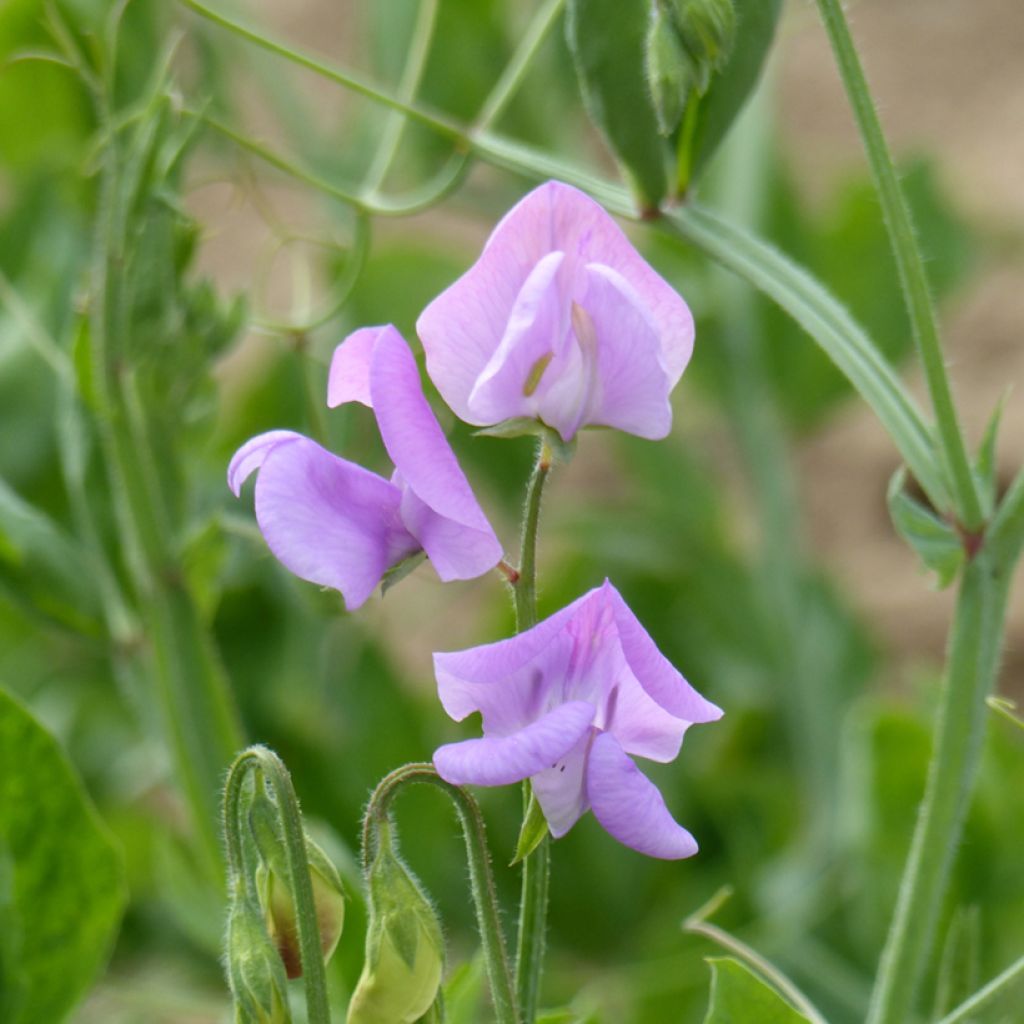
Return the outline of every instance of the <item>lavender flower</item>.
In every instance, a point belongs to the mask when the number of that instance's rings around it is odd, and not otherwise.
[[[690,358],[695,330],[687,304],[641,257],[609,215],[595,202],[575,188],[552,180],[527,195],[496,227],[476,264],[426,308],[416,324],[426,352],[428,373],[450,407],[466,422],[485,427],[521,417],[540,420],[569,441],[581,427],[589,425],[614,427],[653,440],[668,435],[672,417],[669,396]]]
[[[441,777],[454,784],[503,785],[529,778],[553,836],[560,837],[591,807],[604,829],[625,845],[653,857],[676,860],[696,853],[698,844],[671,816],[659,791],[636,767],[630,754],[665,763],[677,757],[685,731],[691,724],[717,720],[723,712],[698,694],[663,656],[613,586],[608,581],[528,631],[506,640],[458,652],[434,654],[435,670],[442,705],[456,721],[478,711],[482,713],[484,737],[442,746],[435,752],[434,763]]]
[[[271,551],[292,572],[306,580],[341,591],[349,610],[362,606],[389,568],[424,550],[443,581],[479,577],[497,564],[503,552],[424,396],[413,354],[393,326],[358,329],[335,350],[329,378],[328,405],[356,400],[374,409],[384,445],[396,468],[390,481],[331,453],[301,434],[280,429],[253,437],[236,452],[228,468],[228,484],[237,496],[245,480],[256,470],[255,507],[257,521]]]

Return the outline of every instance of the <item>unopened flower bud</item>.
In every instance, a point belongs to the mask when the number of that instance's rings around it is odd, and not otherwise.
[[[255,899],[240,895],[232,901],[228,917],[226,947],[226,964],[229,983],[234,999],[236,1024],[290,1024],[291,1020],[287,997],[287,985],[283,964],[274,943],[268,935]]]
[[[433,907],[417,881],[394,853],[387,834],[388,825],[380,825],[381,840],[378,852],[370,868],[368,880],[370,912],[364,968],[349,1006],[348,1024],[412,1024],[431,1010],[439,991],[444,963],[444,947],[441,926]]]
[[[666,136],[674,131],[682,118],[689,92],[694,82],[694,70],[690,59],[682,45],[672,17],[661,4],[654,3],[648,32],[645,59],[645,68],[648,85],[660,133]]]
[[[265,911],[267,931],[276,945],[288,978],[293,979],[302,976],[302,968],[296,911],[286,876],[282,872],[279,857],[269,864],[265,863],[258,873],[261,898]],[[306,847],[322,954],[325,962],[333,955],[341,935],[344,921],[345,899],[342,883],[337,870],[317,844],[306,835]]]
[[[690,60],[693,71],[693,84],[701,95],[707,90],[712,74],[723,67],[731,53],[735,37],[736,17],[733,0],[668,0],[672,17],[682,46]]]

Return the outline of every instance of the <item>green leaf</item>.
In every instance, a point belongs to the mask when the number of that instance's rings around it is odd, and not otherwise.
[[[795,1010],[779,993],[740,962],[732,958],[711,958],[712,977],[710,1003],[704,1024],[776,1024],[806,1024],[807,1018]]]
[[[41,510],[24,500],[0,478],[0,582],[11,581],[14,590],[39,612],[81,632],[92,634],[100,633],[99,600],[90,561],[75,540]]]
[[[527,808],[518,838],[514,857],[510,864],[511,867],[519,863],[532,853],[548,833],[548,824],[535,794],[531,791]]]
[[[107,959],[126,898],[122,861],[75,773],[54,738],[15,700],[0,690],[0,921],[0,1019],[6,1024],[56,1024],[64,1018],[88,988]]]
[[[887,497],[891,517],[898,532],[915,551],[927,567],[937,573],[937,583],[940,589],[945,588],[954,580],[963,562],[965,553],[962,539],[953,526],[907,494],[904,488],[907,472],[901,468],[893,477],[889,486]]]
[[[575,65],[585,105],[591,118],[603,134],[647,210],[656,211],[667,191],[667,149],[662,138],[645,77],[645,49],[648,30],[649,0],[569,0],[566,21],[567,40]]]
[[[1006,403],[1007,393],[1004,393],[993,412],[978,451],[975,468],[983,510],[987,518],[993,514],[998,497],[996,445],[1003,412]]]
[[[755,86],[772,43],[782,4],[780,0],[735,0],[736,14],[736,34],[731,54],[721,71],[714,76],[706,94],[700,100],[697,111],[697,122],[689,152],[681,155],[680,193],[685,192],[691,181],[699,175],[716,151]],[[684,161],[689,169],[681,166]]]

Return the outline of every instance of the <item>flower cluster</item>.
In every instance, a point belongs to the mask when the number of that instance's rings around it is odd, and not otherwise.
[[[476,426],[499,427],[524,420],[569,442],[585,426],[613,427],[651,440],[666,437],[672,424],[670,395],[693,351],[693,321],[686,303],[644,260],[600,205],[567,185],[552,181],[530,193],[500,221],[475,265],[425,308],[417,323],[428,373],[444,400],[461,419]],[[451,784],[504,785],[528,778],[553,836],[563,836],[588,808],[616,840],[651,857],[677,859],[696,853],[696,841],[671,816],[658,789],[637,769],[633,756],[665,763],[677,757],[686,728],[721,716],[662,655],[615,588],[607,581],[536,626],[500,642],[434,657],[441,704],[454,720],[480,712],[484,736],[440,747],[433,758],[438,773]],[[387,572],[413,556],[425,554],[443,581],[481,576],[502,562],[502,549],[424,395],[415,358],[400,334],[390,325],[356,330],[334,352],[328,383],[328,406],[356,401],[372,408],[394,471],[389,480],[333,454],[301,434],[277,429],[248,440],[231,459],[227,481],[236,494],[256,470],[255,511],[260,528],[274,556],[301,578],[340,591],[350,611],[365,603]]]

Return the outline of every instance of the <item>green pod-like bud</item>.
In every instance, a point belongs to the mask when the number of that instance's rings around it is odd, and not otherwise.
[[[391,845],[388,825],[381,824],[378,849],[368,873],[369,920],[364,968],[349,1006],[348,1024],[413,1024],[430,1011],[438,995],[444,966],[444,946],[441,926],[433,906],[416,879],[396,855]]]
[[[689,93],[694,83],[694,69],[690,58],[682,45],[673,18],[661,4],[655,2],[652,6],[645,51],[645,72],[660,134],[667,136],[674,132],[681,121]]]
[[[288,878],[283,840],[279,833],[276,816],[267,799],[256,799],[250,811],[250,823],[262,861],[256,876],[260,898],[265,914],[266,930],[276,945],[288,978],[293,979],[302,976],[301,955],[296,911]],[[319,845],[304,833],[306,853],[309,868],[321,948],[325,963],[333,955],[342,933],[345,910],[345,894],[339,873]]]
[[[232,900],[228,915],[226,945],[226,966],[229,983],[234,999],[236,1024],[292,1024],[287,995],[287,984],[284,967],[274,942],[267,933],[262,914],[253,897],[241,893]]]
[[[723,67],[731,53],[735,39],[736,15],[733,0],[668,0],[671,17],[677,31],[679,40],[689,59],[693,74],[693,85],[699,94],[706,92],[713,73]]]

